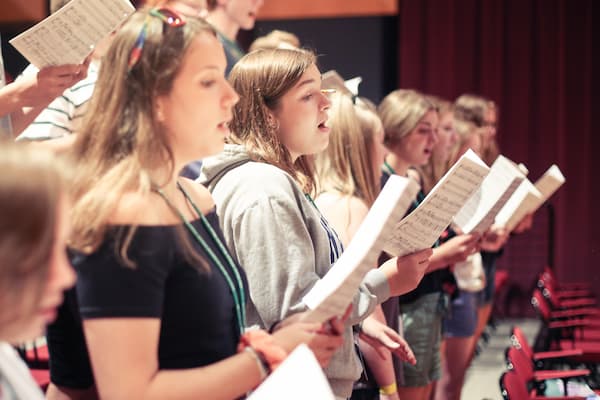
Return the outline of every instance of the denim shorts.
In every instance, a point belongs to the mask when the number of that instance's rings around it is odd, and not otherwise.
[[[441,339],[442,313],[443,306],[440,305],[444,297],[443,293],[436,292],[421,296],[416,300],[408,304],[401,304],[400,309],[404,330],[404,338],[409,344],[415,355],[417,362],[415,366],[403,362],[404,376],[404,386],[410,387],[425,386],[441,377],[440,345]]]
[[[461,337],[471,337],[475,332],[477,324],[477,313],[479,292],[468,292],[459,290],[458,296],[452,300],[448,311],[443,320],[443,335],[446,338]]]

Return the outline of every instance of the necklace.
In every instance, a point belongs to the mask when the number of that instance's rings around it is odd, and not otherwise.
[[[243,282],[236,266],[228,251],[208,221],[179,182],[177,182],[177,187],[183,194],[186,199],[192,206],[195,212],[199,215],[202,225],[227,262],[230,269],[233,273],[233,278],[209,245],[205,241],[196,229],[168,198],[160,188],[153,187],[153,190],[161,196],[167,204],[180,218],[188,230],[203,249],[210,259],[218,268],[225,279],[233,296],[240,335],[244,333],[246,320],[245,311],[246,303]]]

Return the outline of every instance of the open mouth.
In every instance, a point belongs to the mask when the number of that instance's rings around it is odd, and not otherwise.
[[[327,124],[327,120],[324,121],[318,124],[318,129],[322,131],[329,131],[330,129],[330,128]]]

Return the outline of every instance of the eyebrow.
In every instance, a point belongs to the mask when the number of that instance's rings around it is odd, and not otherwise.
[[[297,84],[296,87],[299,88],[305,85],[316,82],[316,80],[312,78],[309,78]]]

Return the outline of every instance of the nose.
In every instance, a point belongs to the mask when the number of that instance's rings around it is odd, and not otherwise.
[[[223,105],[230,108],[234,106],[239,100],[239,96],[237,93],[229,83],[229,82],[225,81],[225,88],[223,98]]]
[[[319,105],[319,110],[323,111],[328,110],[331,106],[331,101],[327,94],[328,93],[319,92],[321,96],[321,101]]]
[[[76,274],[67,257],[66,251],[62,251],[60,255],[52,262],[48,284],[49,288],[54,291],[62,291],[74,286],[76,279]]]

